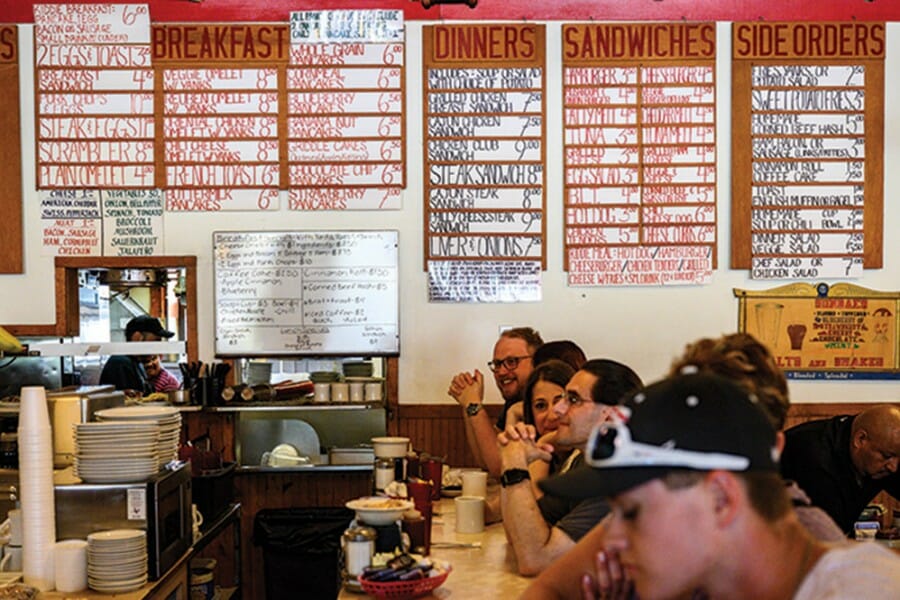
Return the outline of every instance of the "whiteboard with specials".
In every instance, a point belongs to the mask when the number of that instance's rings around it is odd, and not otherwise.
[[[214,253],[216,356],[335,355],[339,354],[368,355],[395,354],[399,352],[398,232],[394,231],[308,231],[240,232],[213,233]]]

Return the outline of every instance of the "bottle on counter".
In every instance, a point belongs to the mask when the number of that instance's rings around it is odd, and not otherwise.
[[[420,511],[414,508],[407,511],[403,514],[402,525],[402,530],[409,538],[409,551],[416,554],[428,555],[430,550],[429,545],[429,541],[426,530],[426,520]]]

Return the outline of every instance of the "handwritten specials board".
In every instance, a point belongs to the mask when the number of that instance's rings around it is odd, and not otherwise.
[[[739,329],[752,334],[771,350],[778,364],[793,378],[900,378],[900,351],[898,347],[900,292],[880,292],[845,283],[836,284],[830,287],[826,284],[795,283],[764,291],[733,290],[739,300]]]
[[[291,45],[287,73],[287,160],[289,172],[289,207],[293,210],[328,209],[398,209],[405,180],[404,64],[405,60],[403,13],[398,10],[303,11],[291,13]]]
[[[530,23],[507,23],[499,24],[446,24],[423,27],[423,48],[425,244],[426,269],[444,274],[430,279],[432,299],[467,301],[466,294],[453,291],[466,290],[473,281],[488,283],[487,273],[506,272],[509,288],[497,289],[498,296],[506,296],[506,291],[523,289],[514,269],[501,269],[497,263],[509,261],[531,264],[523,270],[530,281],[545,264],[545,53],[544,26]],[[453,271],[452,276],[445,276],[448,265]],[[454,290],[442,289],[448,283]]]
[[[153,73],[150,67],[150,15],[146,4],[35,4],[34,15],[37,150],[36,157],[37,188],[42,189],[82,189],[149,188],[154,186],[154,124]]]
[[[884,23],[753,23],[734,23],[732,31],[732,268],[749,268],[754,279],[836,278],[861,277],[863,268],[882,267],[883,141],[885,27]]]
[[[563,26],[563,101],[565,230],[564,234],[565,262],[569,285],[655,285],[707,283],[715,266],[716,227],[715,25],[711,23],[625,24],[576,24]]]
[[[4,132],[4,142],[0,147],[0,213],[3,217],[0,221],[0,237],[3,241],[4,250],[0,255],[0,272],[5,274],[20,273],[24,271],[24,251],[22,195],[21,147],[20,142],[19,77],[18,58],[19,43],[17,25],[0,25],[0,109],[0,131]]]
[[[213,262],[215,285],[216,356],[263,356],[321,354],[395,354],[399,352],[398,235],[396,231],[286,231],[282,232],[215,232],[213,236]]]

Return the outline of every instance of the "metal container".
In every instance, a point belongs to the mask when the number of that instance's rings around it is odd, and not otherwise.
[[[358,447],[344,448],[334,447],[329,449],[329,464],[334,465],[356,465],[361,464],[368,465],[372,464],[375,458],[374,451],[371,447]]]
[[[86,386],[73,389],[47,393],[48,408],[53,435],[54,466],[60,468],[73,464],[75,451],[73,424],[94,421],[95,411],[125,405],[125,395],[123,391],[117,391],[111,386]]]

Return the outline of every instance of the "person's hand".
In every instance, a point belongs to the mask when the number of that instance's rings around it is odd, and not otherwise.
[[[517,423],[513,425],[508,425],[504,431],[498,434],[497,440],[500,447],[501,461],[503,469],[524,467],[536,460],[542,460],[549,463],[552,458],[553,447],[549,445],[538,445],[537,440],[537,433],[534,426],[521,423]]]
[[[633,581],[627,575],[622,567],[618,554],[614,551],[602,550],[596,554],[595,565],[595,574],[586,573],[581,577],[582,600],[627,600],[634,597]]]
[[[477,369],[472,373],[463,372],[454,376],[448,389],[448,394],[456,400],[460,405],[464,407],[471,403],[481,403],[483,399],[484,387],[484,381],[483,374]]]

